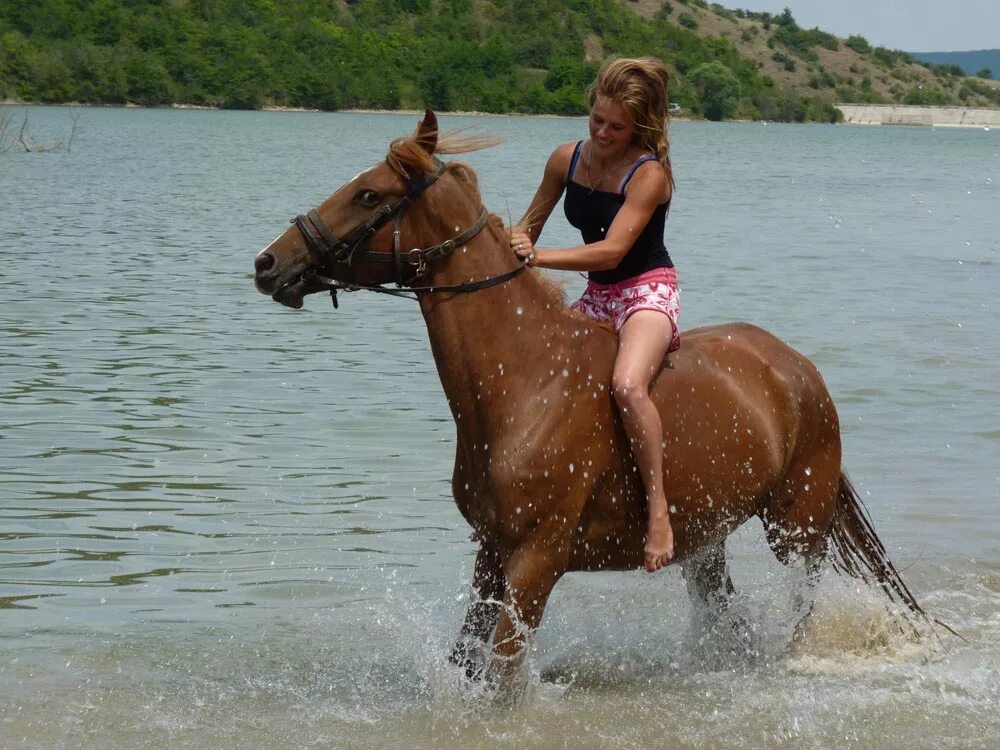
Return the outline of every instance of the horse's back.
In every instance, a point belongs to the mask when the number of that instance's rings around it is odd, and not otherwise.
[[[764,385],[766,397],[771,398],[793,392],[799,397],[828,397],[825,385],[817,369],[809,359],[765,329],[748,323],[734,322],[692,329],[684,332],[682,348],[670,355],[667,363],[668,375],[665,385],[683,388],[687,385],[698,390],[710,387],[720,391],[747,391]]]
[[[698,513],[710,512],[713,498],[726,498],[727,512],[738,518],[760,513],[760,504],[786,484],[790,470],[808,458],[823,454],[813,462],[836,463],[839,471],[840,449],[839,425],[834,405],[817,369],[806,357],[764,329],[746,323],[732,323],[686,331],[682,348],[670,356],[669,368],[657,380],[654,396],[661,410],[664,425],[665,457],[677,498],[688,497]]]

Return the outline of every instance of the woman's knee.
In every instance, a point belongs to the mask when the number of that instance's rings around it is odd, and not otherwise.
[[[634,408],[648,398],[649,378],[643,378],[641,373],[637,373],[626,370],[616,370],[612,377],[612,394],[619,408]]]

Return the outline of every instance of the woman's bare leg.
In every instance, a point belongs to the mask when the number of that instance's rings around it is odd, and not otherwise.
[[[646,490],[648,509],[647,535],[644,549],[646,570],[653,573],[665,566],[674,555],[674,544],[663,480],[663,437],[660,417],[649,395],[650,384],[662,365],[673,335],[673,324],[665,314],[651,310],[640,310],[630,316],[619,333],[620,343],[612,380],[613,392]]]

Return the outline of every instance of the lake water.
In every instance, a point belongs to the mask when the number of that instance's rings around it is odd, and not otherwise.
[[[816,630],[797,653],[787,649],[800,572],[776,564],[755,521],[737,533],[730,546],[738,609],[754,624],[752,652],[732,657],[689,625],[691,610],[679,572],[569,575],[557,587],[529,657],[529,692],[514,711],[488,711],[467,698],[446,658],[464,611],[475,548],[448,494],[454,436],[417,307],[411,301],[352,293],[335,313],[321,295],[296,312],[276,306],[252,287],[251,259],[288,221],[384,155],[389,140],[412,131],[416,116],[81,108],[71,152],[0,154],[0,679],[0,747],[327,748],[988,748],[1000,734],[1000,310],[1000,132],[923,128],[677,123],[671,130],[678,187],[667,232],[684,290],[683,327],[740,319],[766,326],[817,362],[840,409],[847,467],[867,503],[880,536],[921,603],[967,638],[913,643],[894,635],[878,596],[830,573],[819,585]],[[444,128],[474,126],[506,137],[504,146],[470,155],[488,206],[505,218],[521,216],[554,144],[586,135],[583,120],[444,117]],[[40,145],[68,136],[72,109],[8,108]],[[542,240],[551,247],[575,242],[573,230],[557,215]],[[558,273],[571,295],[583,288],[579,275]]]

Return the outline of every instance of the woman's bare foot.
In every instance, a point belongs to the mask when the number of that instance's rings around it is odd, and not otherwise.
[[[644,547],[645,567],[646,572],[655,572],[666,566],[674,556],[674,539],[668,513],[656,513],[650,515],[648,526],[646,542]]]

